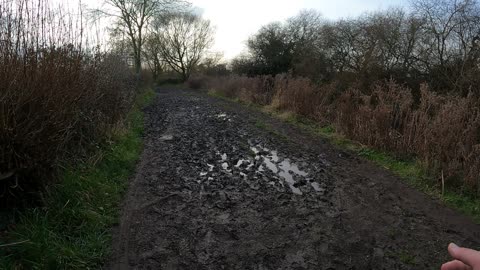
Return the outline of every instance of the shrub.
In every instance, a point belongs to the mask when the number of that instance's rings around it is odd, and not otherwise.
[[[82,47],[80,41],[71,40],[63,41],[63,36],[74,36],[74,29],[69,28],[63,29],[56,26],[70,24],[54,24],[60,20],[49,16],[52,25],[45,24],[43,31],[37,28],[38,23],[47,17],[47,11],[30,9],[34,1],[27,1],[22,5],[3,0],[0,4],[0,20],[2,24],[0,31],[0,106],[0,183],[1,207],[19,206],[22,198],[40,198],[41,192],[54,179],[56,171],[69,161],[84,157],[112,132],[130,108],[134,97],[134,76],[120,58],[113,55],[98,53],[88,53]],[[43,1],[39,0],[39,4],[46,5]]]
[[[189,88],[197,90],[205,88],[208,82],[208,78],[205,76],[193,76],[188,79],[187,84]]]

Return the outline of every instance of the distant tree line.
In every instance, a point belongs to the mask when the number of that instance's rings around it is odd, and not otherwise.
[[[480,4],[475,0],[412,0],[411,5],[412,13],[398,8],[367,14],[357,18],[334,21],[326,21],[317,11],[304,11],[283,23],[276,22],[264,26],[248,40],[248,53],[235,58],[231,64],[233,72],[250,76],[263,75],[271,75],[290,72],[295,76],[305,76],[317,82],[330,82],[337,79],[340,84],[358,83],[362,89],[368,89],[373,82],[392,78],[398,82],[418,90],[421,83],[426,82],[437,92],[453,92],[465,95],[474,90],[480,81]]]

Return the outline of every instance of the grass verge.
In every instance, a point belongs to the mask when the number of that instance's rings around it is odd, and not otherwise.
[[[401,159],[392,154],[375,150],[348,139],[336,132],[332,126],[320,126],[314,121],[294,114],[290,112],[279,111],[273,110],[267,106],[261,107],[254,104],[249,104],[237,99],[230,99],[216,92],[209,91],[209,95],[222,99],[240,103],[292,124],[310,133],[327,139],[333,144],[342,149],[348,150],[389,170],[401,178],[408,184],[434,198],[440,200],[445,204],[472,218],[475,223],[480,224],[480,198],[464,188],[446,186],[443,193],[440,184],[425,168],[420,162],[413,159]],[[257,123],[257,128],[268,126],[264,123]]]
[[[128,184],[128,179],[134,168],[142,150],[143,114],[141,109],[153,100],[154,94],[153,90],[147,90],[138,97],[134,107],[128,117],[126,128],[113,136],[112,142],[100,149],[99,153],[102,158],[96,162],[87,162],[65,170],[59,182],[50,188],[48,193],[45,197],[45,207],[28,210],[21,213],[13,228],[9,230],[6,236],[8,244],[0,243],[0,269],[98,269],[108,255],[111,242],[111,227],[118,222],[119,214],[119,204]]]

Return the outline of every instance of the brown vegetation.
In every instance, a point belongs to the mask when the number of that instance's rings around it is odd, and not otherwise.
[[[80,19],[75,20],[59,10],[52,12],[45,1],[14,1],[2,0],[0,4],[0,177],[0,193],[2,206],[12,206],[13,200],[18,207],[19,198],[29,195],[36,194],[55,178],[55,172],[67,161],[73,161],[85,156],[109,135],[130,109],[134,94],[133,75],[124,62],[114,55],[98,53],[87,53],[82,36],[83,30]]]

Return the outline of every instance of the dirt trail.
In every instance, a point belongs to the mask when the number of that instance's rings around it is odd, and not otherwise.
[[[145,150],[127,195],[120,225],[114,240],[114,255],[109,266],[112,269],[437,269],[447,258],[446,247],[449,242],[480,248],[480,226],[407,186],[390,173],[289,125],[237,104],[209,97],[204,94],[185,91],[159,90],[155,103],[146,110],[147,116]]]

